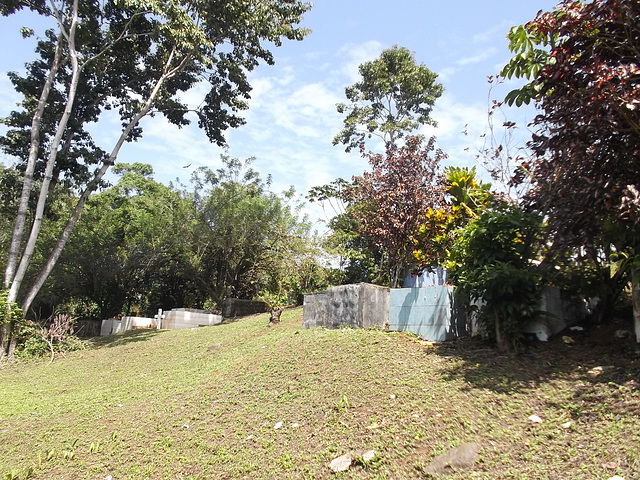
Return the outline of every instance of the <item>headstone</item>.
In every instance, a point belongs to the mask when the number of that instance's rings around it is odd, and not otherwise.
[[[163,315],[163,310],[161,309],[159,309],[157,315],[154,315],[154,319],[156,319],[156,327],[157,329],[161,329],[162,327],[162,319],[166,318],[165,317],[165,315]]]

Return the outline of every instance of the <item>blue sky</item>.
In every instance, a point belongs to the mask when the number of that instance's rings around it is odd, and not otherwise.
[[[210,144],[196,124],[179,130],[158,117],[143,120],[144,138],[135,144],[126,144],[121,151],[119,161],[151,163],[157,180],[166,183],[179,177],[186,184],[191,169],[204,165],[217,169],[221,152],[237,158],[257,157],[253,166],[263,175],[272,174],[274,191],[293,186],[304,195],[311,187],[327,183],[339,177],[348,179],[363,172],[368,164],[356,153],[347,154],[338,146],[332,146],[332,139],[341,128],[342,118],[335,110],[336,103],[344,101],[344,88],[357,80],[357,68],[361,63],[377,58],[382,50],[397,44],[415,52],[416,60],[438,74],[446,92],[436,103],[432,116],[439,126],[423,130],[426,135],[436,135],[439,147],[449,154],[448,165],[475,165],[474,152],[482,143],[481,135],[486,131],[489,88],[486,77],[497,73],[510,57],[505,36],[510,27],[533,19],[538,10],[551,10],[557,2],[548,0],[318,0],[302,22],[313,31],[303,42],[288,42],[274,50],[276,66],[260,65],[249,77],[254,88],[245,126],[227,133],[228,147],[226,152]],[[20,39],[19,26],[30,24],[27,15],[0,19],[0,117],[6,116],[18,100],[4,72],[22,70],[25,62],[33,58],[31,42]],[[106,119],[95,131],[108,151],[119,134],[117,125]],[[532,108],[507,111],[508,119],[517,122],[524,128],[533,115]],[[199,104],[204,91],[194,90],[183,97],[193,104]],[[313,221],[326,217],[317,206],[310,205],[307,211]],[[494,95],[501,98],[514,84],[505,84]],[[0,153],[0,160],[8,165],[12,160]]]

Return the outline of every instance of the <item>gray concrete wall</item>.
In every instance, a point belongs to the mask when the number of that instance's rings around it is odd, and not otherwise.
[[[263,301],[246,300],[242,299],[227,298],[223,301],[222,310],[222,316],[225,318],[230,318],[250,315],[267,312],[268,308],[267,304]]]
[[[584,303],[577,299],[569,296],[566,293],[555,287],[546,287],[543,291],[539,307],[540,311],[546,313],[541,315],[537,319],[527,322],[523,327],[523,332],[528,333],[535,334],[539,340],[545,341],[552,336],[557,334],[566,328],[575,325],[584,319],[586,312]]]
[[[388,322],[389,308],[389,288],[365,283],[331,287],[323,292],[312,293],[304,295],[303,328],[314,328],[318,327],[333,328],[348,326],[355,328],[385,328]]]

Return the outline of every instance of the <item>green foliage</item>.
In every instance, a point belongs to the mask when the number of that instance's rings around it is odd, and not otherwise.
[[[455,208],[457,207],[461,209],[460,215],[469,218],[477,218],[479,214],[485,210],[493,197],[491,190],[491,184],[483,182],[477,178],[475,165],[470,171],[467,167],[455,167],[451,166],[444,169],[446,180],[446,192],[450,197],[451,204]]]
[[[541,220],[538,214],[524,212],[515,206],[503,205],[486,212],[480,217],[469,222],[456,239],[451,252],[451,260],[447,266],[450,276],[456,285],[478,305],[477,321],[484,334],[496,342],[502,351],[512,348],[520,337],[522,323],[534,317],[537,313],[541,290],[540,271],[534,261],[538,252],[538,244],[541,227]]]
[[[415,245],[413,254],[418,264],[419,269],[445,265],[449,260],[452,244],[463,226],[473,219],[477,219],[488,207],[494,199],[494,195],[490,192],[491,184],[483,182],[476,178],[476,171],[474,166],[470,171],[467,167],[448,167],[444,169],[445,179],[445,190],[448,202],[444,207],[435,210],[430,207],[425,216],[425,221],[419,228],[413,239]]]
[[[361,234],[361,226],[357,219],[348,211],[331,219],[329,223],[330,233],[325,240],[326,249],[333,255],[337,257],[338,267],[335,273],[334,284],[347,284],[365,282],[377,284],[389,284],[388,273],[383,267],[384,256],[381,250],[371,243],[365,235]]]
[[[278,310],[286,307],[289,303],[289,301],[286,294],[282,293],[275,293],[268,290],[261,290],[258,295],[258,299],[264,301],[267,305],[270,311]]]
[[[8,290],[2,290],[0,293],[0,328],[4,325],[9,323],[21,321],[22,317],[22,312],[17,304],[13,302],[7,302],[8,294]]]
[[[509,79],[516,78],[525,78],[532,81],[525,85],[508,93],[505,98],[505,103],[510,106],[514,104],[519,107],[525,104],[529,104],[532,100],[540,97],[543,85],[536,81],[539,71],[548,64],[555,61],[546,48],[553,48],[558,39],[558,34],[548,35],[536,29],[535,23],[511,27],[507,37],[510,51],[516,55],[503,67],[500,73],[502,77]]]
[[[422,64],[417,65],[413,54],[407,48],[395,46],[382,52],[380,58],[360,65],[359,72],[362,80],[345,89],[345,94],[350,104],[337,104],[338,113],[345,114],[344,128],[333,140],[334,145],[341,144],[346,145],[347,152],[364,144],[365,138],[370,138],[374,135],[380,137],[387,143],[393,143],[399,138],[414,131],[421,125],[436,125],[430,116],[435,101],[443,94],[443,86],[436,82],[437,75]]]
[[[274,64],[273,56],[268,48],[281,45],[284,39],[302,40],[310,31],[297,26],[312,5],[298,0],[216,0],[202,3],[146,1],[134,0],[97,2],[58,2],[50,7],[41,1],[12,0],[0,2],[0,15],[7,16],[28,8],[34,12],[29,21],[40,15],[48,18],[51,27],[38,40],[35,60],[27,63],[25,74],[11,73],[10,80],[24,101],[3,121],[8,131],[0,137],[0,148],[19,160],[24,182],[6,263],[4,285],[10,285],[10,300],[23,296],[20,303],[27,311],[53,270],[90,195],[103,185],[103,177],[116,160],[123,144],[139,139],[143,132],[140,122],[145,116],[163,115],[168,122],[179,127],[190,124],[190,113],[197,115],[198,124],[210,141],[220,146],[226,145],[225,131],[245,123],[239,112],[247,108],[251,87],[247,76],[262,62]],[[33,254],[41,234],[40,223],[53,184],[73,188],[75,207],[61,221],[65,226],[49,249],[43,248],[45,260],[39,264]],[[115,112],[122,124],[114,143],[102,147],[96,144],[87,126],[101,123],[108,111]],[[203,83],[210,87],[196,107],[183,102],[184,93]],[[37,213],[30,212],[30,200],[35,194],[33,179],[41,180]],[[115,247],[120,260],[136,252]],[[11,332],[1,331],[0,342],[3,350]],[[23,35],[32,35],[29,27],[22,29]],[[146,234],[140,230],[133,235],[139,239]],[[136,172],[142,176],[150,174],[148,170]],[[136,226],[150,223],[142,219]],[[135,173],[136,164],[129,173]]]
[[[138,164],[131,165],[119,164],[115,170],[122,175],[116,185],[91,198],[62,255],[59,268],[54,272],[49,285],[45,287],[38,304],[48,301],[54,305],[69,304],[77,315],[107,318],[141,310],[147,314],[156,309],[176,306],[160,304],[150,307],[149,303],[163,296],[170,302],[173,294],[165,287],[172,277],[181,277],[178,267],[185,241],[192,239],[193,209],[189,201],[181,197],[180,193],[153,180],[151,166]]]
[[[322,244],[330,256],[336,259],[336,268],[332,269],[327,282],[333,285],[347,284],[365,282],[377,284],[389,284],[388,273],[382,268],[384,253],[369,241],[366,236],[361,233],[363,225],[353,216],[353,209],[349,204],[350,191],[357,186],[339,177],[331,183],[311,188],[306,198],[311,202],[317,202],[321,204],[323,209],[327,215],[332,217],[327,223],[330,231],[323,239]],[[330,212],[326,212],[328,208],[332,208]]]
[[[20,323],[17,330],[17,343],[15,352],[15,356],[19,358],[37,358],[50,355],[52,361],[56,354],[85,349],[86,343],[77,338],[74,334],[73,328],[75,320],[69,314],[57,314],[42,325],[37,322],[29,320],[25,320]]]
[[[228,296],[251,299],[264,290],[277,294],[284,293],[294,295],[317,288],[316,281],[322,282],[321,267],[318,262],[319,254],[308,220],[299,215],[302,204],[293,189],[277,194],[270,192],[258,173],[249,167],[253,159],[243,161],[222,156],[223,167],[214,172],[208,169],[199,169],[194,176],[194,192],[192,197],[197,211],[197,225],[194,234],[194,250],[189,259],[198,282],[198,287],[218,304]]]

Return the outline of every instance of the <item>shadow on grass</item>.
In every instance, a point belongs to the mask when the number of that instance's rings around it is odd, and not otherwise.
[[[91,344],[95,347],[99,348],[120,346],[128,344],[147,341],[162,332],[162,330],[152,329],[137,329],[101,337],[97,337],[91,340]]]
[[[640,347],[631,338],[610,340],[614,338],[611,332],[596,331],[571,332],[572,343],[565,343],[560,335],[547,342],[531,341],[519,354],[507,355],[501,354],[489,344],[480,340],[468,337],[438,345],[435,350],[436,354],[451,360],[442,367],[441,374],[445,380],[455,380],[464,379],[469,388],[478,388],[506,394],[523,393],[534,389],[541,384],[554,380],[574,380],[586,386],[584,392],[597,390],[599,385],[625,386],[637,392],[640,387]],[[598,395],[586,394],[596,402]]]

